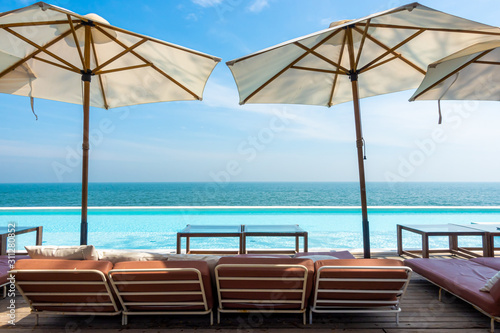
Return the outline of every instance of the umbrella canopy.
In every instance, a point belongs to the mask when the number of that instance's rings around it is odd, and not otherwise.
[[[156,102],[187,100],[201,100],[206,81],[220,59],[206,54],[112,26],[105,20],[96,14],[80,15],[59,7],[40,2],[27,7],[0,14],[0,92],[72,103],[82,104],[84,113],[82,187],[82,205],[81,244],[87,244],[87,209],[89,130],[89,107],[110,108]]]
[[[422,82],[410,100],[487,100],[500,101],[500,40],[476,44],[466,48],[433,63],[428,66],[427,73]]]
[[[500,35],[500,29],[444,13],[421,5],[414,3],[358,19],[332,23],[330,28],[274,46],[227,63],[237,84],[241,103],[278,103],[332,106],[344,102],[353,101],[354,106],[363,226],[364,255],[369,258],[370,252],[363,154],[363,141],[359,103],[359,99],[372,96],[416,88],[426,73],[425,69],[428,64],[472,44],[498,39]]]

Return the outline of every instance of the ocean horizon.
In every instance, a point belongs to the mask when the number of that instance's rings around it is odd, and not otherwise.
[[[355,182],[231,182],[227,183],[207,182],[115,182],[103,183],[89,183],[88,205],[96,207],[159,206],[360,206],[359,184]],[[367,182],[366,186],[368,206],[500,206],[500,183],[494,182],[409,182],[405,183]],[[81,203],[81,183],[1,183],[0,188],[0,207],[79,207]]]
[[[298,224],[309,233],[310,249],[338,248],[349,249],[362,248],[362,239],[359,184],[355,182],[283,182],[227,183],[223,184],[194,182],[180,183],[89,183],[89,243],[101,249],[174,249],[176,244],[176,234],[188,224],[204,225],[275,224]],[[500,183],[367,183],[369,213],[371,244],[372,248],[396,249],[396,224],[429,224],[485,222],[500,221]],[[77,183],[39,183],[35,184],[0,184],[0,224],[14,223],[20,226],[44,226],[43,245],[70,245],[79,244],[80,226],[81,185]],[[253,240],[251,246],[259,248],[291,246],[288,239],[272,240],[264,237]],[[197,248],[233,248],[235,244],[201,238],[192,244]],[[33,233],[18,236],[17,242],[20,247],[33,244]],[[411,247],[417,247],[421,239],[418,235],[407,235],[405,242]],[[433,247],[447,245],[448,237],[437,237],[432,243]],[[465,240],[466,244],[477,246],[477,239]]]

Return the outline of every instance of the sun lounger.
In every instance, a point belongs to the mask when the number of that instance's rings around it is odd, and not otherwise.
[[[122,316],[122,324],[127,325],[127,315],[153,315],[157,314],[176,315],[186,314],[193,315],[210,315],[210,325],[214,324],[212,311],[213,303],[211,279],[208,264],[204,261],[131,261],[116,263],[113,270],[109,271],[109,279],[123,309]]]
[[[441,300],[441,290],[445,290],[468,303],[491,319],[491,333],[494,329],[495,321],[500,321],[500,281],[493,284],[489,292],[479,290],[486,285],[489,280],[497,274],[499,267],[498,258],[477,258],[468,260],[456,259],[437,259],[420,258],[405,260],[405,264],[432,283],[439,287],[439,300]]]
[[[117,315],[121,312],[112,294],[111,288],[108,284],[107,274],[113,266],[109,261],[77,260],[27,259],[16,261],[14,270],[10,272],[15,278],[16,287],[30,307],[32,312],[36,315],[35,324],[38,324],[39,315],[51,315],[55,314],[64,315]]]
[[[396,322],[398,322],[398,316],[401,309],[399,305],[408,285],[411,275],[411,269],[403,266],[402,261],[387,259],[341,259],[337,260],[320,260],[315,262],[315,285],[312,296],[312,302],[310,316],[310,323],[312,323],[312,313],[372,313],[383,312],[396,314]]]
[[[216,281],[219,303],[217,318],[220,324],[220,313],[244,313],[248,312],[269,313],[298,313],[303,314],[303,322],[306,323],[306,313],[308,297],[312,288],[312,283],[314,270],[313,261],[309,259],[288,258],[222,257],[215,269]]]
[[[10,274],[9,273],[12,267],[11,268],[12,263],[16,260],[23,259],[28,259],[31,257],[24,255],[15,255],[15,256],[10,258],[10,260],[8,255],[2,255],[4,256],[0,256],[0,288],[2,288],[3,299],[7,296],[7,286],[11,283],[9,279],[8,279]]]

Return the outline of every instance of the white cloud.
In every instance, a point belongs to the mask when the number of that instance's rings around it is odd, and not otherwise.
[[[190,0],[194,3],[203,7],[213,7],[218,5],[222,3],[224,1],[222,0]]]
[[[37,143],[20,141],[16,140],[8,140],[0,139],[0,154],[1,158],[12,157],[20,157],[33,159],[38,158],[58,158],[62,157],[64,153],[61,149],[61,147],[59,147]]]
[[[265,8],[269,6],[269,4],[268,0],[255,0],[248,8],[248,10],[252,12],[257,13],[261,11]]]
[[[325,28],[325,29],[329,27],[332,22],[334,22],[334,20],[330,18],[324,18],[320,20],[320,25]]]
[[[187,15],[186,18],[187,20],[194,21],[198,21],[198,18],[196,14],[192,13],[191,13]]]

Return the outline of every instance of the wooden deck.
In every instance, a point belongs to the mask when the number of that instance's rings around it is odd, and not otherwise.
[[[34,316],[29,314],[29,308],[20,295],[15,298],[16,310],[15,326],[8,324],[8,313],[9,297],[0,301],[0,330],[7,332],[55,332],[73,333],[88,332],[119,332],[142,333],[166,331],[179,332],[214,333],[239,332],[279,332],[288,333],[308,331],[315,332],[371,332],[375,333],[420,332],[461,332],[466,333],[489,332],[490,319],[476,310],[470,305],[448,294],[443,293],[443,302],[438,302],[438,288],[418,275],[414,273],[406,295],[401,304],[400,325],[396,324],[394,315],[385,315],[363,314],[349,315],[315,314],[313,325],[303,325],[301,315],[235,314],[223,314],[219,325],[209,326],[209,316],[130,316],[128,326],[121,326],[121,316],[107,317],[72,316],[60,316],[40,317],[39,325],[35,326]],[[393,253],[378,254],[379,257],[402,259]],[[498,328],[495,332],[500,332],[500,323],[497,323]]]

